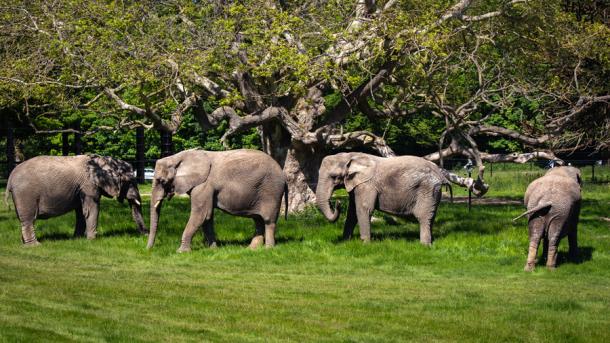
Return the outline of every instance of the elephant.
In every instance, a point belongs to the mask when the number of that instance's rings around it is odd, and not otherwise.
[[[571,259],[575,259],[578,255],[577,236],[577,226],[579,217],[581,200],[581,187],[582,181],[579,169],[571,166],[561,166],[550,169],[543,176],[531,182],[525,193],[524,202],[527,210],[513,220],[516,220],[524,216],[528,215],[529,243],[528,255],[524,271],[533,271],[535,267],[537,254],[540,241],[543,240],[543,256],[547,257],[546,264],[547,268],[552,269],[556,268],[557,251],[560,239],[567,235],[569,243],[569,254]]]
[[[96,235],[101,196],[117,198],[122,203],[126,198],[131,206],[133,218],[140,233],[144,234],[148,232],[142,217],[140,193],[131,167],[127,162],[109,157],[93,155],[61,156],[39,156],[25,161],[17,166],[11,173],[8,180],[5,196],[5,201],[8,207],[8,198],[11,193],[17,216],[21,223],[22,241],[25,246],[35,246],[40,244],[36,238],[34,224],[37,219],[45,219],[62,215],[74,209],[76,216],[74,236],[79,237],[86,235],[87,239],[94,239]]]
[[[329,200],[335,188],[344,186],[349,195],[349,202],[343,234],[343,240],[351,239],[356,223],[360,226],[360,237],[363,242],[369,242],[371,238],[370,224],[372,212],[376,209],[393,215],[402,216],[413,215],[420,223],[420,242],[425,245],[432,245],[432,226],[441,197],[441,187],[451,182],[470,188],[476,196],[481,196],[487,192],[489,186],[483,182],[482,176],[484,167],[480,166],[478,179],[464,178],[450,172],[423,158],[415,156],[405,156],[385,158],[362,153],[350,152],[327,156],[322,160],[316,190],[316,202],[325,217],[332,222],[337,221],[339,214],[339,206],[331,210]]]
[[[255,249],[264,243],[267,248],[275,245],[275,231],[283,193],[285,197],[286,212],[288,203],[288,190],[285,176],[280,166],[268,155],[260,151],[244,149],[225,151],[210,151],[191,149],[160,159],[156,162],[152,186],[150,231],[147,248],[151,249],[154,245],[162,203],[166,198],[170,199],[176,194],[189,194],[191,201],[191,211],[189,220],[184,230],[178,252],[191,252],[191,240],[198,228],[202,225],[206,242],[209,247],[216,247],[216,238],[213,226],[214,207],[234,215],[252,218],[255,224],[255,234],[250,244],[250,248]]]

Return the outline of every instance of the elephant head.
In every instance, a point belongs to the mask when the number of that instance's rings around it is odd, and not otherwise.
[[[106,156],[90,155],[90,159],[87,164],[88,172],[90,180],[98,189],[102,195],[109,197],[116,197],[121,204],[126,198],[132,208],[132,215],[139,231],[144,234],[148,232],[143,220],[142,213],[141,198],[133,172],[131,165],[124,161],[111,158]]]
[[[377,163],[374,159],[369,156],[363,154],[342,153],[325,157],[321,164],[316,191],[317,205],[329,221],[333,222],[337,220],[339,215],[339,209],[338,202],[333,211],[330,207],[330,198],[335,188],[340,185],[344,185],[348,192],[352,191],[355,187],[370,180],[374,176]]]
[[[147,247],[149,249],[153,247],[155,240],[159,217],[162,203],[165,198],[170,199],[176,194],[187,194],[195,187],[206,182],[211,168],[211,161],[204,151],[189,150],[164,158],[160,159],[156,162],[152,186],[152,190],[150,206],[151,206],[150,213],[151,218],[150,223],[150,232]]]

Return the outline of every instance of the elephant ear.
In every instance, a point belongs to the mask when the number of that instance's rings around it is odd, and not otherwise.
[[[348,161],[346,165],[346,174],[344,180],[345,187],[348,192],[350,192],[357,186],[361,184],[370,180],[374,176],[376,168],[376,162],[370,158],[366,156],[355,156]]]
[[[178,194],[185,194],[192,190],[195,187],[205,182],[209,175],[211,168],[211,161],[205,153],[197,153],[195,154],[190,154],[186,156],[177,163],[175,167],[175,175],[173,179],[173,191]]]
[[[103,191],[104,195],[111,197],[116,197],[120,195],[121,187],[121,176],[120,171],[122,166],[119,165],[117,161],[107,157],[95,155],[90,155],[90,159],[87,163],[87,168],[91,182],[96,186]]]

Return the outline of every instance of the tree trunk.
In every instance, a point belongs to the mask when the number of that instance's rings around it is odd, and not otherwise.
[[[81,155],[82,153],[82,135],[79,131],[74,134],[74,151],[75,155]],[[75,126],[74,125],[75,130],[80,131],[80,121],[76,121]]]
[[[62,155],[64,156],[68,156],[70,152],[69,135],[69,133],[67,132],[62,132]]]
[[[161,157],[165,157],[169,156],[173,154],[173,150],[172,133],[163,130],[160,131],[161,149]]]
[[[15,149],[14,134],[14,130],[10,119],[6,118],[6,148],[7,168],[7,172],[6,176],[7,178],[15,167]]]
[[[302,211],[308,204],[315,204],[315,190],[317,182],[318,172],[321,161],[324,156],[324,150],[312,145],[304,145],[297,142],[291,142],[290,135],[277,122],[269,122],[262,126],[261,134],[263,150],[277,161],[283,169],[287,180],[289,192],[289,212]]]
[[[136,127],[136,160],[135,162],[136,166],[137,182],[141,184],[145,183],[145,160],[144,162],[145,154],[145,146],[144,127]]]

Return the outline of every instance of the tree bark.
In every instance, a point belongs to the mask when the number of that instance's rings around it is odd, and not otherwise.
[[[275,121],[262,124],[261,135],[263,150],[277,161],[282,168],[286,177],[289,191],[288,202],[288,208],[289,212],[302,211],[307,205],[315,203],[315,188],[317,183],[318,171],[321,161],[325,155],[324,149],[315,145],[306,145],[290,139],[290,135],[278,122]]]
[[[145,182],[145,163],[144,158],[145,150],[144,127],[136,127],[136,166],[137,182],[141,184]]]
[[[15,166],[15,150],[14,135],[14,131],[11,120],[7,118],[6,121],[6,146],[7,168],[7,179]]]

